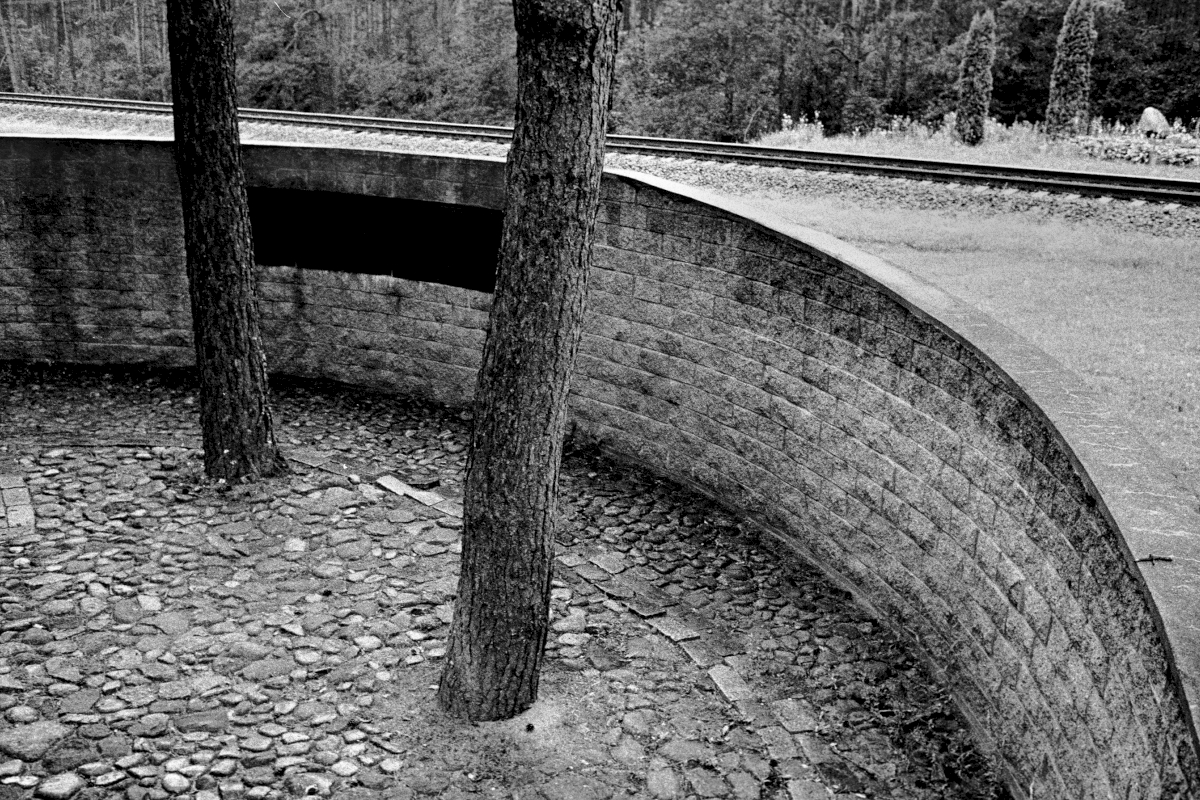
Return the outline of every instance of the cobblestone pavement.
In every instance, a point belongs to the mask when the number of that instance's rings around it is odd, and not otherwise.
[[[277,420],[295,474],[250,487],[216,487],[202,483],[194,392],[180,373],[109,373],[0,367],[0,798],[350,798],[473,797],[566,800],[615,797],[818,798],[1002,798],[946,697],[899,642],[820,575],[786,556],[727,513],[679,487],[588,454],[571,455],[564,471],[553,629],[539,704],[514,722],[465,725],[440,716],[433,703],[457,577],[465,422],[460,414],[399,399],[304,383],[276,387]]]

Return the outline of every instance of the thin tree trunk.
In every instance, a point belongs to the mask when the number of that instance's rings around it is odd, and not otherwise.
[[[11,4],[0,0],[0,25],[3,25],[3,35],[6,59],[8,63],[12,88],[16,92],[22,92],[26,90],[22,60],[20,56],[19,44],[16,37]]]
[[[186,253],[200,389],[201,420],[206,475],[217,480],[253,479],[287,470],[275,441],[267,395],[267,376],[258,324],[250,221],[239,142],[234,73],[233,0],[168,0],[167,8],[174,111],[176,165],[181,189]]]
[[[60,26],[58,16],[58,7],[57,3],[51,2],[48,9],[51,19],[53,31],[53,45],[54,49],[53,72],[53,90],[57,92],[61,92],[61,53],[62,47]]]
[[[392,34],[392,9],[391,0],[382,0],[381,11],[380,25],[382,45],[382,51],[386,59],[390,58],[393,52]]]
[[[159,5],[159,33],[160,55],[161,59],[169,62],[168,25],[168,16],[165,4]],[[171,99],[170,70],[164,70],[161,76],[162,84],[162,99],[166,101]]]
[[[135,62],[139,77],[138,84],[140,87],[140,79],[144,72],[143,67],[144,60],[143,43],[143,29],[141,5],[140,0],[133,0],[133,31],[135,42]]]
[[[440,0],[433,0],[431,5],[433,16],[433,29],[436,40],[443,53],[446,49],[445,41],[441,33],[441,25]]]
[[[892,76],[892,67],[894,44],[893,30],[890,17],[887,23],[887,27],[882,67],[882,81],[884,97],[889,99],[893,97]]]
[[[412,13],[413,0],[408,0],[407,4],[409,13],[403,15],[405,22],[405,59],[409,61],[414,60],[415,54],[415,29],[414,15]]]
[[[547,632],[557,488],[569,387],[583,319],[620,14],[618,0],[514,0],[518,63],[518,93],[514,136],[506,173],[506,209],[495,295],[476,393],[476,410],[465,489],[465,529],[461,572],[447,660],[438,693],[439,704],[450,714],[475,720],[510,718],[535,701]]]
[[[787,45],[785,37],[781,37],[776,59],[777,69],[777,76],[775,92],[776,104],[781,116],[787,113],[787,108],[785,104],[785,96],[787,84],[786,56],[787,50]]]
[[[66,4],[66,0],[60,0],[60,16],[63,27],[63,34],[66,50],[67,68],[71,83],[67,88],[69,94],[76,91],[77,80],[74,49],[74,38],[69,13]]]

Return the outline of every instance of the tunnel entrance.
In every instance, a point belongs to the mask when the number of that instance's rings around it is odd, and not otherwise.
[[[493,292],[503,216],[500,210],[423,201],[293,189],[253,188],[248,189],[256,262],[260,265],[383,275],[411,280],[445,284],[485,292]]]

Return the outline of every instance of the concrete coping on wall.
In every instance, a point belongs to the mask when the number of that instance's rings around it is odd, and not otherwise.
[[[1079,376],[993,318],[925,280],[830,235],[785,220],[738,199],[645,174],[621,170],[607,170],[608,175],[635,185],[649,186],[724,211],[844,263],[890,292],[915,314],[941,324],[954,338],[979,350],[1010,383],[1016,395],[1041,412],[1101,508],[1124,537],[1125,553],[1142,577],[1175,662],[1193,720],[1200,718],[1200,499],[1173,476],[1154,447],[1101,393],[1087,387]]]

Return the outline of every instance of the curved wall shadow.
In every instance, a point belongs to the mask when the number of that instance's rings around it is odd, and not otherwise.
[[[643,176],[611,172],[606,179],[587,322],[572,396],[576,424],[611,450],[695,486],[747,515],[820,565],[913,641],[998,760],[1015,795],[1041,798],[1192,797],[1200,793],[1200,760],[1192,714],[1200,673],[1200,586],[1197,518],[1121,419],[1050,359],[999,324],[926,283],[822,234],[769,219],[724,199]],[[0,358],[186,364],[192,359],[177,196],[169,142],[29,138],[0,139]],[[491,299],[485,292],[369,274],[261,267],[260,299],[272,368],[462,403],[471,395]],[[250,186],[370,195],[497,209],[503,204],[502,166],[499,161],[291,146],[247,145],[244,153]],[[1138,564],[1149,555],[1174,559]]]

